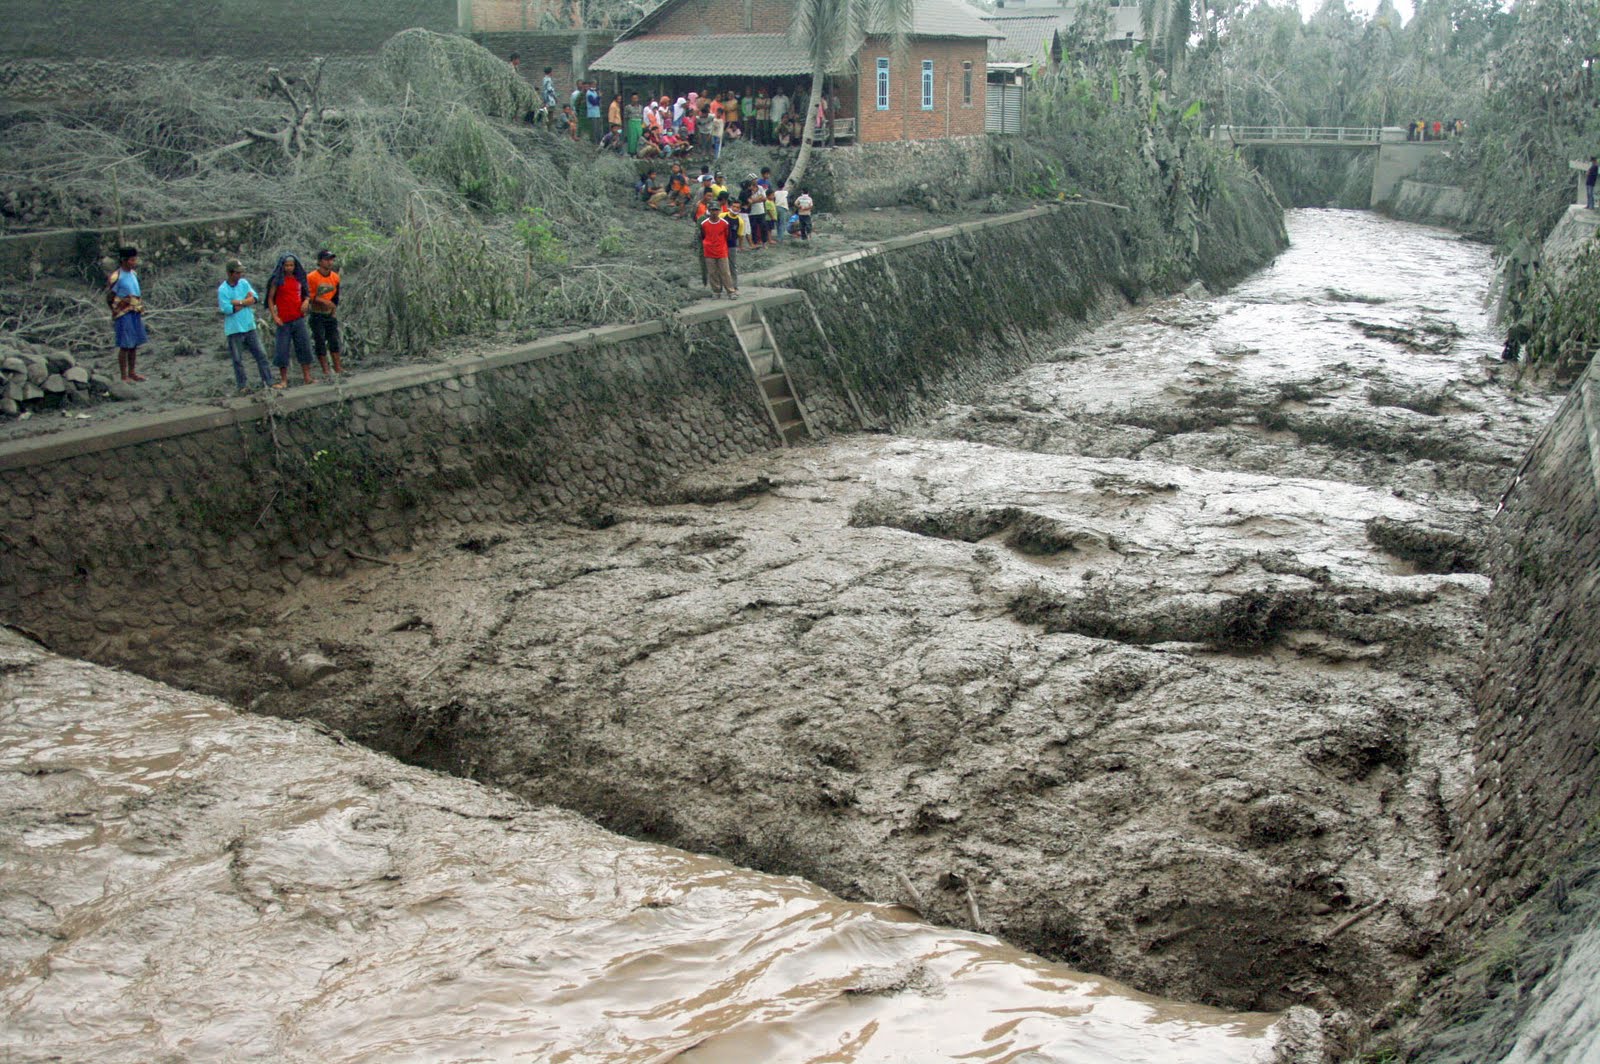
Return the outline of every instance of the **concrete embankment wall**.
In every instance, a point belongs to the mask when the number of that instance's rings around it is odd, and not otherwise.
[[[1494,584],[1489,598],[1474,781],[1463,814],[1454,867],[1446,885],[1452,922],[1471,928],[1503,915],[1544,881],[1552,865],[1600,829],[1600,384],[1588,370],[1527,458],[1494,523],[1492,549]]]
[[[1465,189],[1455,186],[1407,179],[1401,181],[1387,212],[1394,218],[1423,224],[1456,227],[1470,221],[1470,207]]]
[[[609,497],[642,496],[698,466],[781,444],[721,304],[700,304],[672,320],[592,330],[490,355],[366,374],[345,385],[296,389],[271,400],[240,399],[0,445],[0,617],[74,653],[115,657],[123,633],[207,625],[254,614],[311,574],[336,575],[352,562],[348,551],[377,556],[408,545],[422,530],[583,507]],[[800,390],[824,430],[852,430],[901,418],[1010,372],[1048,339],[1048,331],[1132,292],[1115,212],[1096,207],[1046,207],[959,225],[801,271],[788,290],[770,294],[770,315]],[[1244,271],[1269,258],[1281,246],[1275,226],[1206,268]]]

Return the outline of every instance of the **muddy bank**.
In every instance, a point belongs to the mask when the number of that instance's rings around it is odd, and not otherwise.
[[[1413,977],[1435,943],[1437,883],[1470,767],[1470,688],[1487,584],[1473,550],[1504,477],[1551,403],[1506,387],[1488,357],[1498,350],[1479,302],[1490,267],[1484,250],[1369,216],[1302,211],[1292,222],[1298,247],[1225,298],[1169,300],[1128,314],[963,406],[950,407],[898,437],[866,437],[728,463],[632,504],[593,508],[567,522],[479,527],[329,585],[303,585],[268,624],[218,634],[184,661],[137,638],[119,653],[272,714],[314,717],[402,756],[573,807],[619,830],[814,879],[852,899],[913,900],[938,922],[982,927],[1055,958],[1173,996],[1242,1008],[1318,1007],[1336,1035]],[[334,656],[344,671],[301,690],[266,677],[285,642]]]
[[[797,1058],[860,1061],[1026,1055],[1041,1062],[1098,1059],[1222,1062],[1286,1060],[1304,1024],[1162,1001],[1017,953],[987,936],[937,930],[894,908],[844,903],[804,881],[748,873],[720,861],[621,839],[563,811],[534,806],[478,785],[403,766],[311,727],[244,716],[219,703],[124,674],[53,656],[9,632],[0,632],[0,849],[7,873],[0,890],[0,1005],[6,1013],[7,1060],[270,1059],[280,1061],[499,1059],[733,1062]]]

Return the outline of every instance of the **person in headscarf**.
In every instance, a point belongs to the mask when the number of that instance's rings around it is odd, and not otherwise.
[[[673,126],[675,130],[681,130],[687,105],[685,97],[678,97],[674,104],[672,111]]]
[[[310,369],[313,359],[313,349],[306,314],[309,307],[310,295],[308,275],[298,256],[291,253],[283,253],[269,279],[267,299],[276,328],[274,362],[280,373],[278,388],[287,387],[291,348],[301,368],[304,384],[312,383]]]

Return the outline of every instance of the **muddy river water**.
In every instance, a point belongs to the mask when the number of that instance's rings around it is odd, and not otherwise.
[[[11,667],[1,748],[9,815],[1,855],[26,870],[28,887],[7,891],[5,1004],[28,1046],[105,1047],[105,1060],[184,1054],[187,1037],[290,1059],[1221,1061],[1282,1052],[1310,1006],[1331,1048],[1370,1021],[1430,956],[1436,883],[1470,761],[1471,689],[1484,593],[1478,547],[1499,493],[1553,403],[1503,370],[1485,305],[1489,252],[1441,232],[1350,212],[1297,211],[1279,262],[1228,293],[1155,301],[1084,332],[1017,377],[893,436],[863,434],[707,469],[656,498],[432,543],[334,583],[304,583],[267,623],[168,648],[137,639],[118,651],[150,672],[269,715],[312,720],[409,761],[502,786],[507,794],[405,768],[301,726],[242,716],[143,681],[45,660]],[[329,655],[340,671],[304,688],[275,679],[284,650]],[[151,772],[120,744],[147,731],[155,750],[181,751],[184,768]],[[76,721],[117,711],[116,744]],[[614,837],[560,807],[669,849]],[[163,816],[168,800],[207,812]]]

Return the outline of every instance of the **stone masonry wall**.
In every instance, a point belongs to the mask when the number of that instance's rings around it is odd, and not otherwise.
[[[309,574],[337,575],[350,563],[345,548],[376,555],[404,547],[423,528],[458,522],[514,519],[535,510],[575,509],[611,495],[638,494],[695,466],[776,445],[775,435],[726,323],[709,322],[670,331],[661,323],[613,329],[491,356],[374,374],[339,392],[311,388],[267,406],[252,401],[217,409],[131,419],[97,433],[60,434],[0,449],[0,497],[8,501],[0,526],[0,616],[77,653],[89,653],[100,638],[124,630],[201,625],[259,610]]]
[[[1591,365],[1529,455],[1494,522],[1492,552],[1493,585],[1487,608],[1488,633],[1478,695],[1480,708],[1474,780],[1460,818],[1463,827],[1445,886],[1450,924],[1467,932],[1499,918],[1538,888],[1552,865],[1600,830],[1600,386]]]

